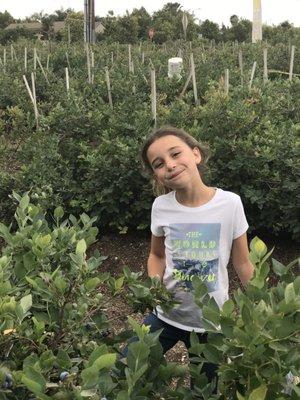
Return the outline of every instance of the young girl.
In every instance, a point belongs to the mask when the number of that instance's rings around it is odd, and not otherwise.
[[[163,329],[159,339],[165,353],[181,339],[189,349],[190,345],[190,332],[195,330],[201,343],[206,342],[207,335],[203,326],[201,311],[194,301],[192,291],[192,277],[198,275],[206,283],[210,295],[214,297],[220,308],[228,298],[228,278],[227,265],[231,254],[235,270],[244,286],[253,275],[253,267],[249,260],[249,255],[246,232],[248,227],[240,197],[234,193],[205,185],[202,176],[208,157],[207,152],[194,138],[181,129],[170,127],[163,127],[152,134],[143,145],[141,155],[144,166],[154,179],[155,187],[166,193],[156,198],[152,206],[151,225],[152,238],[148,264],[148,276],[160,278],[168,289],[174,292],[175,298],[180,304],[167,314],[159,307],[145,319],[144,323],[150,326],[151,331]],[[216,366],[212,364],[203,364],[203,369],[210,382],[216,375]]]

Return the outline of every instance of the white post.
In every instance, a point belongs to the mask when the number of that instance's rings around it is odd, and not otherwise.
[[[241,76],[241,85],[243,85],[243,59],[242,50],[240,50],[239,53],[239,65]]]
[[[86,53],[87,61],[88,77],[88,83],[91,83],[91,72],[90,57],[90,53],[88,43],[86,43]]]
[[[295,52],[295,46],[293,45],[292,44],[291,51],[290,65],[289,72],[289,81],[292,81],[293,73],[294,58]]]
[[[107,87],[108,93],[109,104],[112,109],[113,109],[113,104],[112,100],[111,89],[109,73],[107,66],[105,69],[105,74]]]
[[[129,44],[128,47],[128,60],[129,72],[132,72],[132,61],[131,48],[131,44]]]
[[[192,74],[191,69],[188,76],[188,77],[183,88],[182,92],[181,92],[179,97],[181,98],[184,95],[190,81],[192,76]]]
[[[262,17],[261,4],[261,0],[253,0],[253,15],[252,34],[252,43],[263,40],[262,39]]]
[[[34,61],[33,59],[34,63],[34,71],[36,71],[36,67],[37,59],[36,61],[37,56],[37,52],[35,47],[34,49]]]
[[[68,95],[69,95],[69,88],[70,90],[69,81],[69,76],[68,67],[65,68],[66,83],[66,87]]]
[[[151,69],[151,107],[152,117],[154,121],[154,126],[156,126],[157,119],[156,100],[156,79],[155,70],[153,69]]]
[[[27,47],[25,47],[24,50],[24,67],[26,73],[27,71]]]
[[[142,51],[141,58],[141,63],[144,64],[145,57],[145,53],[143,52]]]
[[[251,72],[251,76],[249,84],[249,89],[251,89],[254,76],[257,62],[255,61],[253,64],[253,66]]]
[[[4,48],[3,51],[3,59],[4,71],[5,73],[6,65],[6,48]]]
[[[31,90],[25,75],[23,75],[23,79],[28,92],[34,108],[34,112],[36,121],[37,128],[39,125],[38,118],[39,116],[36,102],[35,93],[35,86],[34,79],[34,75],[32,72],[31,77],[33,85],[32,89],[34,90],[34,94]]]
[[[95,67],[94,60],[94,53],[95,52],[91,51],[91,68],[92,72],[91,77],[91,82],[93,85],[94,81],[94,65]]]
[[[48,84],[49,84],[49,82],[45,72],[38,56],[36,56],[36,59],[40,67],[45,79]]]
[[[190,57],[190,61],[192,76],[193,87],[194,95],[195,104],[198,104],[198,100],[197,87],[195,71],[195,67],[193,53],[191,53]]]
[[[50,56],[48,53],[47,57],[46,68],[48,72],[49,69],[49,64]]]
[[[70,46],[71,42],[71,35],[70,30],[70,26],[68,23],[68,43]]]
[[[225,94],[228,95],[229,91],[229,69],[225,69]]]
[[[115,53],[111,52],[111,63],[113,66],[114,62],[114,54]]]
[[[263,60],[264,64],[263,69],[263,80],[265,84],[268,80],[268,75],[267,58],[267,48],[264,48],[263,51]]]

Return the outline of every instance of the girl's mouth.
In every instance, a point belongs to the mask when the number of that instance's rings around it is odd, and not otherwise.
[[[171,175],[167,176],[167,180],[172,180],[178,177],[183,171],[183,170],[181,171],[177,171],[179,172],[174,173]]]

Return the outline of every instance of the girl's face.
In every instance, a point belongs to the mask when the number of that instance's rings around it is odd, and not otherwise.
[[[201,161],[201,155],[199,150],[196,146],[193,150],[183,141],[179,138],[171,134],[158,139],[150,145],[147,152],[147,156],[156,178],[161,184],[174,190],[189,188],[191,184],[195,183],[201,179],[199,173],[197,166]]]

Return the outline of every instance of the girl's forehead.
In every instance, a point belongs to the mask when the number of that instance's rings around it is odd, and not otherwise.
[[[148,149],[148,153],[153,151],[162,150],[167,150],[173,147],[181,146],[187,146],[185,142],[181,139],[173,135],[168,135],[157,139],[150,145]]]

